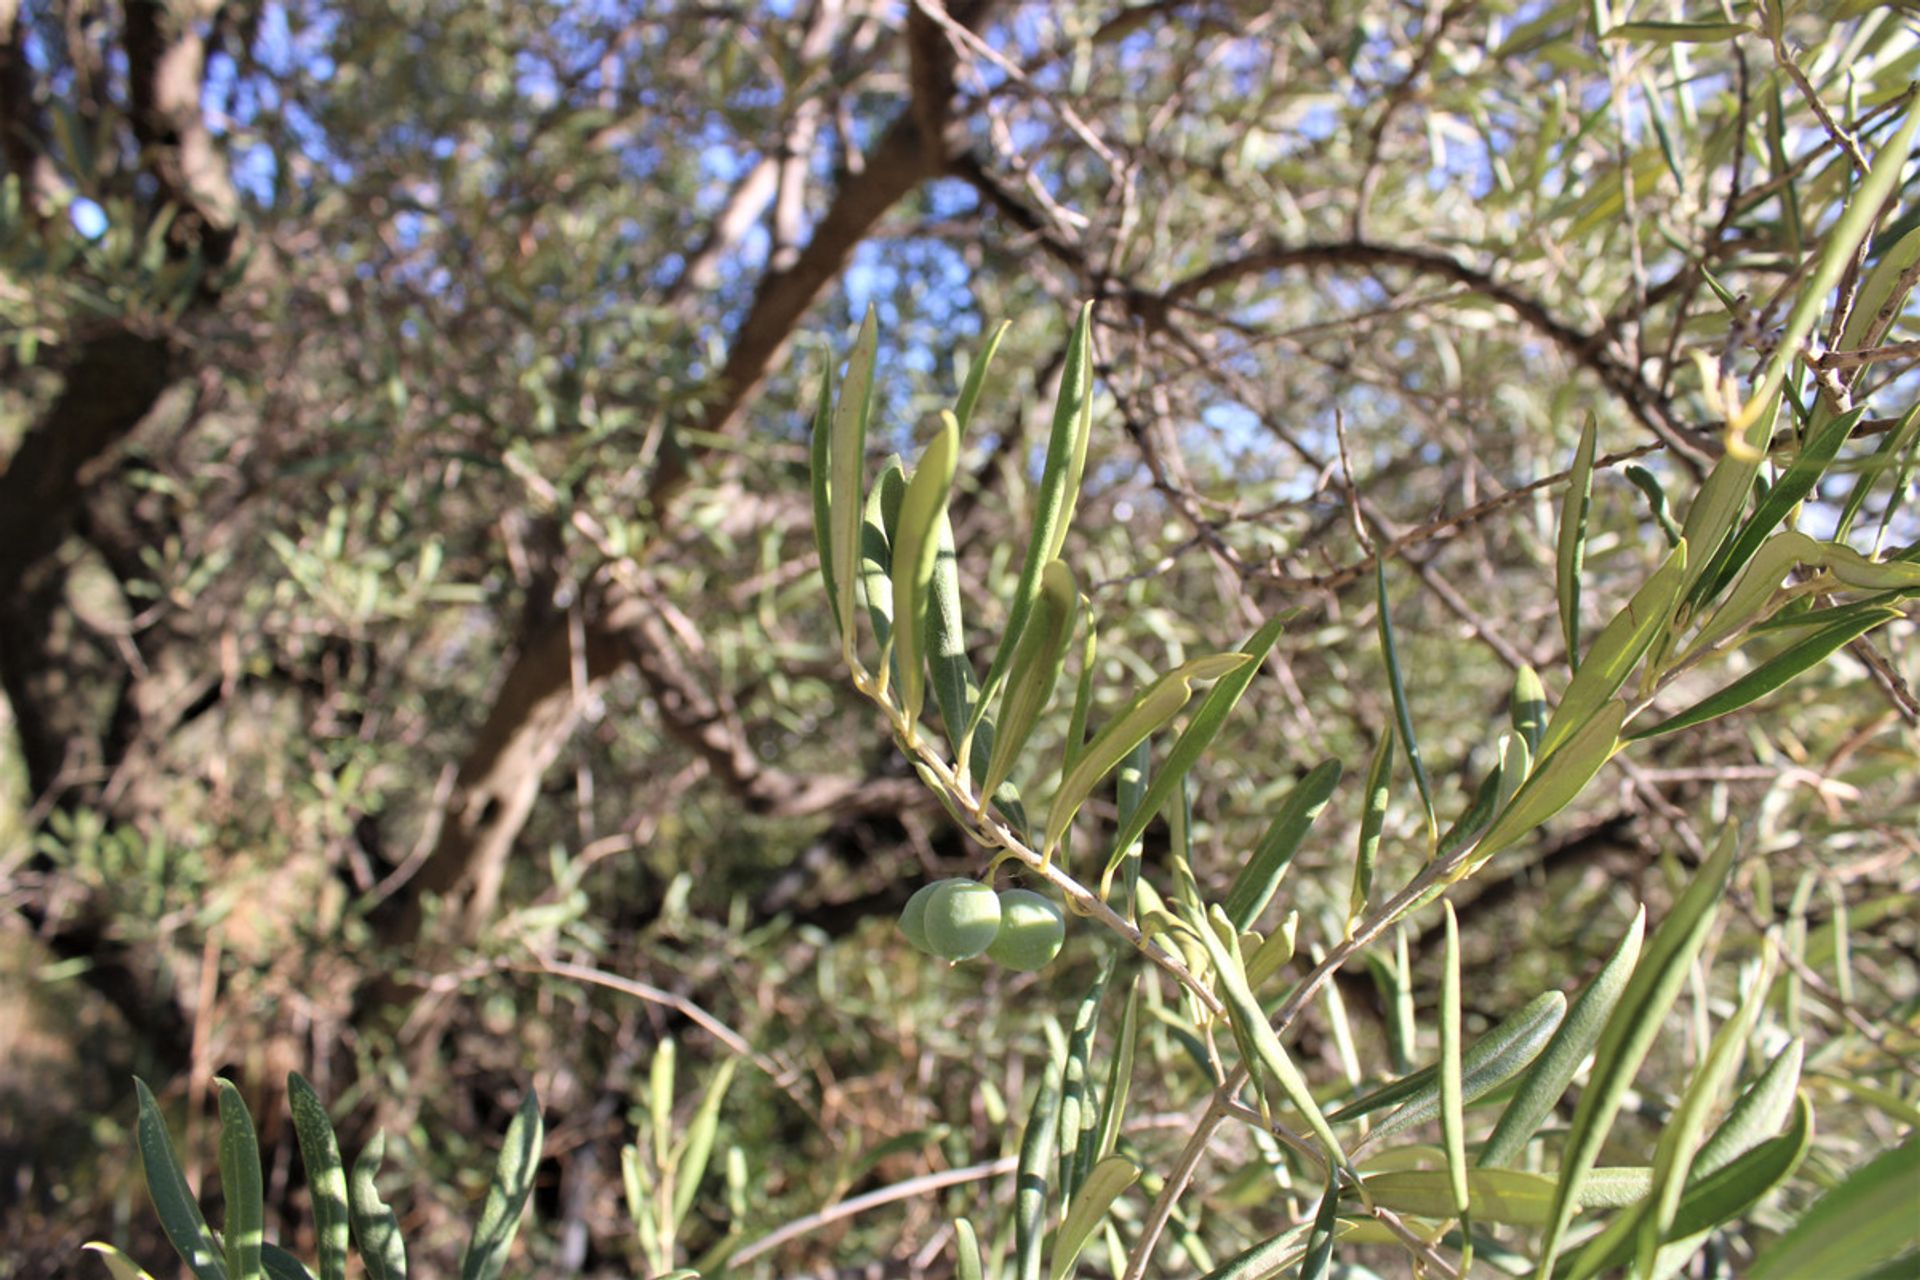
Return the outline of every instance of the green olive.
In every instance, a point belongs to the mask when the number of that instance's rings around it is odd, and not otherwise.
[[[954,880],[938,885],[927,900],[922,923],[928,948],[932,954],[951,961],[970,959],[987,950],[1000,930],[1001,901],[988,886],[971,880]]]
[[[913,947],[924,953],[933,954],[926,935],[925,918],[928,903],[934,893],[942,887],[958,882],[952,879],[942,879],[926,884],[912,894],[903,908],[898,921],[899,929]]]
[[[1010,889],[999,894],[1001,925],[998,933],[988,950],[989,957],[1004,966],[1023,971],[1038,970],[1050,963],[1060,950],[1064,939],[1065,925],[1063,914],[1052,900],[1038,893],[1023,889]]]

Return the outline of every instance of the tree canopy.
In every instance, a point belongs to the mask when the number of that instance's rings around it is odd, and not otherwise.
[[[154,1081],[199,1181],[216,1075],[233,1079],[259,1121],[278,1241],[312,1239],[284,1107],[289,1070],[311,1079],[353,1150],[384,1128],[426,1273],[451,1272],[507,1122],[531,1086],[546,1106],[546,1142],[512,1270],[539,1275],[714,1274],[949,1275],[958,1215],[990,1246],[1012,1228],[1014,1159],[1048,1066],[1121,1051],[1120,990],[1142,973],[1124,1151],[1145,1174],[1091,1238],[1082,1273],[1119,1275],[1210,1101],[1238,1013],[1197,1038],[1165,971],[1073,911],[1060,958],[1036,973],[923,958],[893,926],[916,888],[990,863],[847,676],[808,493],[815,428],[871,315],[874,400],[858,475],[920,459],[1006,321],[956,453],[948,505],[962,655],[984,677],[1010,625],[1060,404],[1084,381],[1084,464],[1060,555],[1088,619],[1011,775],[1040,821],[1068,757],[1159,675],[1286,620],[1201,765],[1143,833],[1136,873],[1149,892],[1224,905],[1290,798],[1324,785],[1326,804],[1240,932],[1294,933],[1266,991],[1303,1080],[1329,1113],[1598,973],[1644,908],[1649,936],[1735,833],[1725,898],[1600,1165],[1649,1165],[1729,1024],[1726,1098],[1791,1053],[1812,1124],[1791,1172],[1716,1228],[1699,1275],[1739,1272],[1832,1184],[1913,1136],[1920,977],[1913,593],[1920,175],[1911,158],[1920,31],[1901,5],[1171,0],[784,0],[769,4],[6,0],[0,22],[0,670],[8,743],[0,758],[0,1097],[0,1278],[62,1274],[89,1237],[161,1257],[133,1169],[129,1073]],[[1547,819],[1362,947],[1354,924],[1431,864],[1446,828],[1497,786],[1516,673],[1536,670],[1561,708],[1580,664],[1676,562],[1660,626],[1749,581],[1753,613],[1637,669],[1653,631],[1601,696],[1645,730]],[[1330,1177],[1254,1118],[1207,1148],[1149,1274],[1194,1275],[1314,1221]],[[693,1129],[706,1097],[711,1161],[645,1230],[631,1215],[635,1163]],[[1059,862],[1090,885],[1139,780],[1091,788]],[[1338,1256],[1394,1275],[1412,1247],[1380,1222]],[[1095,981],[1111,984],[1096,1035],[1074,1019]],[[1167,721],[1135,761],[1164,761],[1184,720]],[[1494,1218],[1472,1264],[1505,1269]]]

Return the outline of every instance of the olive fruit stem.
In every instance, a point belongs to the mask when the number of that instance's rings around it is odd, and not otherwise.
[[[1059,890],[1074,913],[1094,920],[1115,933],[1190,992],[1213,1017],[1225,1016],[1225,1006],[1212,990],[1182,960],[1157,941],[1152,940],[1079,881],[1026,844],[1019,835],[991,813],[986,800],[975,795],[971,786],[931,749],[926,738],[916,736],[910,741],[904,714],[867,679],[855,679],[856,688],[880,708],[899,742],[939,785],[954,807],[970,821],[975,837],[988,846],[998,848]]]

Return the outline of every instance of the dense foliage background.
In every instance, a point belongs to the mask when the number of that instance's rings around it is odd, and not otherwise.
[[[0,6],[0,363],[0,675],[8,711],[0,872],[0,1277],[63,1274],[95,1236],[163,1256],[130,1151],[135,1071],[178,1117],[191,1171],[209,1166],[211,1079],[234,1078],[259,1117],[279,1240],[308,1232],[283,1096],[289,1069],[313,1079],[354,1148],[381,1125],[422,1274],[446,1274],[508,1117],[530,1086],[546,1105],[548,1141],[519,1274],[644,1274],[619,1175],[663,1040],[675,1040],[683,1121],[720,1062],[739,1056],[710,1180],[683,1229],[687,1258],[922,1175],[987,1166],[794,1234],[738,1269],[768,1275],[946,1275],[950,1213],[995,1221],[1025,1098],[1113,942],[1083,923],[1042,973],[936,965],[906,948],[891,920],[921,882],[984,867],[843,679],[817,574],[805,468],[812,396],[870,303],[882,335],[873,452],[917,452],[987,329],[1013,321],[963,455],[952,514],[983,667],[1014,574],[1074,308],[1094,300],[1097,409],[1071,559],[1100,617],[1099,688],[1122,692],[1191,653],[1232,648],[1269,615],[1300,610],[1196,781],[1191,846],[1202,887],[1224,887],[1285,786],[1327,757],[1348,776],[1288,875],[1304,959],[1342,937],[1366,761],[1395,715],[1377,642],[1374,555],[1383,554],[1414,726],[1443,810],[1469,795],[1521,663],[1564,683],[1567,651],[1554,584],[1560,480],[1589,419],[1599,444],[1584,582],[1589,635],[1667,553],[1653,491],[1683,512],[1724,439],[1712,375],[1749,387],[1845,198],[1906,109],[1920,41],[1899,7],[1351,2],[576,4],[9,0]],[[1728,818],[1744,833],[1730,907],[1626,1122],[1654,1135],[1738,964],[1785,938],[1779,1018],[1804,1037],[1819,1137],[1806,1165],[1711,1252],[1731,1267],[1843,1172],[1914,1128],[1920,992],[1914,628],[1901,619],[1748,711],[1622,754],[1570,811],[1457,890],[1470,1029],[1590,974],[1643,901],[1657,918]],[[1860,551],[1909,548],[1916,316],[1898,307],[1870,358],[1807,357],[1865,416],[1801,520],[1824,537],[1858,481]],[[1302,1017],[1293,1050],[1328,1095],[1406,1068],[1381,986],[1358,964]],[[1314,1207],[1225,1174],[1200,1180],[1164,1274],[1189,1274]],[[1211,1085],[1163,1025],[1142,1037],[1131,1140],[1163,1162]],[[1424,817],[1405,773],[1395,783],[1378,878],[1397,885],[1425,853]],[[1438,914],[1405,930],[1422,1012],[1438,998]],[[1917,178],[1901,173],[1866,260],[1913,228]]]

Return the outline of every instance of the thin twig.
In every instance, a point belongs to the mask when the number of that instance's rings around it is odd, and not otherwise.
[[[915,1177],[841,1202],[788,1223],[748,1245],[729,1259],[730,1266],[742,1265],[788,1242],[834,1222],[880,1206],[953,1186],[1012,1173],[1018,1165],[1018,1156],[1010,1155],[993,1161]]]

